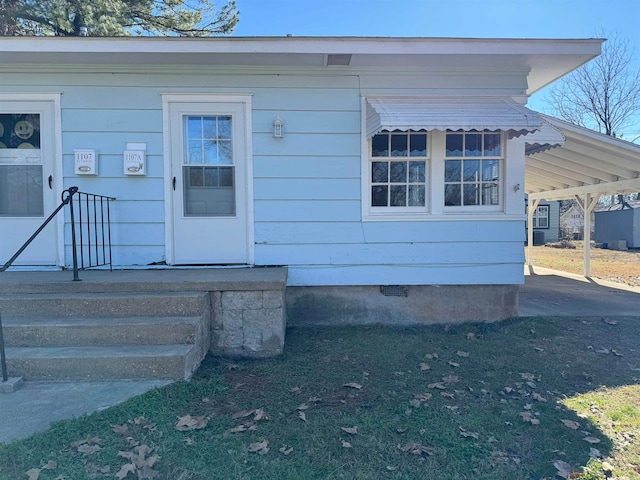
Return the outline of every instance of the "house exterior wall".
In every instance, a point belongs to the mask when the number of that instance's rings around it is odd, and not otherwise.
[[[253,201],[255,265],[289,265],[289,286],[406,284],[411,285],[519,284],[523,282],[524,238],[523,194],[512,186],[524,183],[524,141],[521,137],[507,141],[503,186],[504,212],[479,215],[438,214],[419,221],[362,221],[361,189],[362,131],[362,96],[390,94],[503,95],[521,96],[526,90],[526,72],[464,71],[417,71],[408,73],[317,69],[293,70],[213,68],[192,69],[162,68],[135,71],[129,67],[63,67],[58,72],[0,73],[0,92],[13,93],[61,92],[62,165],[63,179],[55,185],[59,191],[75,184],[83,191],[117,197],[112,210],[113,264],[122,266],[145,265],[165,260],[165,188],[162,93],[197,93],[252,94]],[[122,174],[122,154],[128,141],[147,143],[147,176],[130,178]],[[99,175],[94,177],[76,176],[73,167],[73,150],[82,148],[96,149],[99,157]],[[285,138],[272,139],[272,121],[277,114],[285,123]],[[65,223],[65,264],[71,263],[69,230]],[[440,188],[441,179],[432,179],[433,188]]]
[[[539,205],[547,206],[549,210],[548,223],[548,228],[534,228],[534,232],[539,231],[543,232],[544,236],[544,242],[547,243],[557,242],[560,238],[560,205],[558,201],[553,201],[547,202],[542,200]],[[528,224],[526,227],[526,232],[528,235]]]

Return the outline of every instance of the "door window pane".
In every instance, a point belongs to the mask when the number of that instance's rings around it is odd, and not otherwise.
[[[44,217],[43,185],[41,165],[0,165],[0,216],[15,217]]]
[[[184,119],[185,152],[184,156],[186,165],[182,169],[183,180],[184,215],[192,217],[197,216],[232,216],[236,215],[235,184],[234,177],[232,135],[232,116],[214,116],[186,115]],[[216,165],[229,165],[224,167]]]

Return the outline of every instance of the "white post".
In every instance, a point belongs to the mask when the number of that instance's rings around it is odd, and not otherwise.
[[[591,232],[591,214],[595,208],[599,199],[599,194],[594,197],[589,193],[586,193],[583,207],[584,217],[584,231],[583,235],[584,241],[584,277],[590,277],[590,250]]]
[[[533,202],[528,205],[527,212],[527,218],[528,216],[527,225],[527,265],[530,266],[532,265],[532,256],[533,234],[533,215],[539,204],[541,200],[536,198]]]

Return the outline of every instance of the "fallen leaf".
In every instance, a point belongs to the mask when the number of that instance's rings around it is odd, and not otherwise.
[[[524,380],[530,381],[534,381],[535,379],[535,375],[530,373],[521,373],[521,378]]]
[[[602,319],[604,323],[614,326],[614,325],[618,325],[618,321],[614,320],[607,319],[603,317]]]
[[[397,467],[393,466],[386,466],[386,470],[391,471],[393,471],[397,470]]]
[[[342,446],[344,448],[353,448],[351,443],[343,440],[341,440]]]
[[[355,389],[359,390],[363,388],[363,387],[361,384],[353,382],[349,383],[343,384],[343,387],[346,387]]]
[[[154,480],[155,478],[159,476],[159,472],[145,465],[137,472],[138,476],[138,480]]]
[[[420,363],[420,370],[423,371],[429,370],[431,368],[429,364],[425,363]]]
[[[421,404],[420,400],[416,399],[413,399],[409,402],[412,407],[416,408],[420,408]]]
[[[121,434],[125,434],[125,435],[129,432],[129,428],[127,424],[123,424],[125,425],[111,425],[112,429],[113,432]]]
[[[268,446],[269,442],[266,440],[262,440],[264,441],[251,443],[249,446],[249,451],[252,453],[257,453],[261,455],[267,454],[269,450]]]
[[[539,352],[543,352],[545,351],[544,348],[535,346],[533,347],[534,349],[535,350]]]
[[[297,386],[290,389],[291,394],[292,393],[298,393],[302,391],[301,387]]]
[[[448,364],[453,367],[459,367],[459,363],[452,361],[448,361]]]
[[[585,441],[586,441],[591,444],[595,444],[600,443],[600,439],[597,438],[592,436],[588,436],[582,439]]]
[[[533,404],[525,404],[523,408],[526,410],[531,410],[533,408]]]
[[[131,463],[126,463],[128,464],[123,465],[120,469],[115,475],[115,476],[118,480],[122,480],[123,479],[130,473],[136,474],[136,469],[135,465]]]
[[[41,469],[37,468],[33,468],[24,473],[28,476],[28,480],[38,480],[40,475]]]
[[[455,398],[455,395],[453,393],[445,392],[440,392],[441,396],[448,398]]]
[[[590,448],[590,456],[593,457],[598,458],[602,458],[602,454],[598,449],[591,447]]]
[[[533,392],[532,394],[532,398],[537,401],[542,402],[547,402],[547,400],[538,393],[537,392]]]
[[[541,422],[530,413],[532,412],[527,411],[525,412],[521,412],[520,415],[523,421],[526,422],[530,423],[533,425],[537,425]]]
[[[416,442],[410,442],[403,446],[397,445],[397,448],[404,452],[413,454],[414,455],[420,455],[424,453],[428,455],[434,455],[435,449],[425,446]]]
[[[232,415],[232,419],[235,419],[244,418],[254,414],[255,413],[255,409],[251,410],[244,410],[236,413]]]
[[[180,431],[189,431],[193,430],[202,429],[206,427],[208,423],[209,418],[205,416],[199,416],[193,417],[190,415],[186,415],[179,418],[174,428]]]
[[[295,408],[298,410],[307,410],[309,407],[310,409],[310,405],[306,404],[308,403],[304,403]]]
[[[407,428],[397,428],[396,431],[401,434],[404,433],[409,429]]]
[[[285,445],[278,450],[284,455],[287,456],[293,452],[293,447],[287,448]]]
[[[442,381],[446,383],[455,383],[459,381],[459,377],[456,375],[451,375],[451,374],[444,377],[442,377]]]
[[[345,431],[345,432],[350,434],[353,435],[357,434],[358,432],[357,426],[353,426],[355,427],[341,427],[341,430]]]
[[[254,413],[254,417],[253,420],[256,421],[265,420],[269,420],[269,418],[266,414],[264,410],[265,409],[260,408],[259,409],[255,409]]]
[[[460,357],[466,358],[469,357],[470,354],[467,352],[458,350],[456,354]]]
[[[441,382],[438,382],[434,383],[428,384],[428,388],[445,389],[446,389],[446,386]]]
[[[42,467],[43,471],[44,469],[49,470],[53,470],[57,468],[57,462],[53,461],[54,460],[50,460]]]
[[[244,424],[242,424],[227,430],[226,433],[240,433],[248,430],[248,427]]]
[[[303,411],[299,411],[298,414],[298,416],[301,420],[306,422],[306,415]]]
[[[425,358],[428,359],[435,359],[439,358],[438,354],[436,353],[427,353],[429,354],[425,354]]]
[[[196,443],[192,438],[188,437],[185,439],[184,440],[184,444],[188,446],[192,446]]]
[[[562,419],[561,422],[567,427],[571,429],[576,430],[580,428],[580,424],[577,422],[570,420]]]
[[[314,397],[316,396],[308,398],[310,399],[307,400],[312,403],[317,403],[322,401],[320,397]]]
[[[476,440],[479,439],[479,434],[480,433],[467,431],[467,430],[460,426],[458,427],[460,435],[462,435],[464,437],[470,437],[476,439]]]
[[[574,471],[573,467],[568,463],[561,460],[557,460],[552,463],[557,470],[557,475],[565,479],[569,479]]]
[[[429,393],[418,393],[420,394],[415,394],[414,397],[415,399],[420,401],[423,402],[427,401],[433,398],[433,395]]]
[[[78,445],[77,450],[80,454],[81,453],[88,455],[95,453],[103,449],[99,445],[93,444],[94,445],[87,444],[83,444],[79,446]]]

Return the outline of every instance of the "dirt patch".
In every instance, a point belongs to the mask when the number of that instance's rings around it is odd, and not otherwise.
[[[591,276],[597,278],[626,284],[632,286],[640,286],[640,251],[636,250],[624,251],[619,251],[596,248],[591,248]],[[541,246],[532,247],[532,264],[538,266],[578,274],[583,274],[584,246],[582,242],[575,242],[577,249],[560,249]]]

